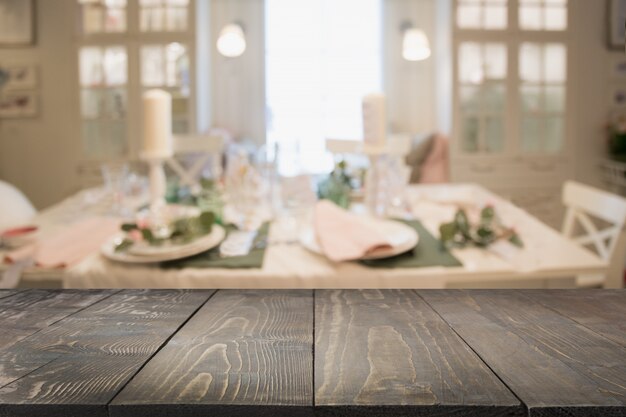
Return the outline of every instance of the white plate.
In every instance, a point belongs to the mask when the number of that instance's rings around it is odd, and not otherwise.
[[[403,223],[396,221],[370,218],[371,226],[386,237],[391,245],[391,248],[383,248],[376,250],[361,258],[361,260],[383,259],[399,255],[413,249],[418,243],[419,237],[415,229]],[[300,243],[307,249],[317,254],[324,255],[318,243],[313,225],[309,225],[300,235]]]
[[[154,263],[184,258],[198,254],[218,246],[222,241],[226,234],[224,229],[221,225],[214,224],[210,233],[187,244],[174,246],[170,246],[170,251],[166,253],[157,253],[149,255],[138,255],[125,252],[115,252],[116,246],[125,235],[118,235],[112,238],[101,247],[101,253],[106,257],[115,261],[129,263]]]

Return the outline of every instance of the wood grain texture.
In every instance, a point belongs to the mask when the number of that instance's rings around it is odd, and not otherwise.
[[[0,291],[0,299],[3,298],[11,296],[16,294],[20,291],[18,290],[7,290],[3,289],[1,290]]]
[[[400,290],[331,290],[316,291],[315,320],[316,325],[315,358],[315,405],[322,412],[332,415],[372,415],[495,416],[524,415],[524,410],[519,402],[488,368],[429,306],[413,292]]]
[[[0,328],[4,329],[0,334],[0,352],[24,338],[46,327],[117,292],[119,290],[97,290],[89,291],[67,290],[30,290],[16,293],[12,296],[0,299]],[[0,375],[0,386],[3,379]]]
[[[111,416],[197,416],[201,415],[240,416],[256,415],[279,416],[308,415],[312,413],[312,393],[313,302],[312,291],[234,291],[224,290],[218,292],[170,341],[122,391],[110,405]]]
[[[0,416],[36,415],[41,416],[108,416],[107,404],[124,385],[172,334],[212,295],[212,291],[156,290],[125,290],[100,301],[18,342],[3,351],[0,372],[3,386],[0,390]]]
[[[626,348],[626,291],[602,290],[583,291],[575,290],[556,290],[548,292],[537,290],[526,290],[521,292],[530,299],[539,302],[552,309],[615,342]]]
[[[541,304],[534,302],[517,291],[419,291],[419,293],[499,376],[527,406],[530,416],[612,416],[623,415],[626,411],[626,352],[621,345],[614,343]]]

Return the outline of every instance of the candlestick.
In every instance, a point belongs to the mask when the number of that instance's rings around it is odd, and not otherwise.
[[[143,154],[149,158],[167,158],[173,156],[172,133],[171,95],[163,90],[154,89],[145,92],[143,96],[144,116]]]

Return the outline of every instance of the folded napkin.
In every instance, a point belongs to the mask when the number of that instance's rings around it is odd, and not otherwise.
[[[316,204],[314,215],[314,227],[318,242],[324,254],[331,260],[336,262],[359,259],[377,249],[392,247],[390,243],[386,237],[379,232],[364,218],[350,213],[327,200],[322,200]]]
[[[45,268],[63,268],[75,265],[91,254],[97,252],[101,246],[108,239],[119,231],[120,223],[119,219],[100,217],[94,217],[77,222],[58,234],[52,236],[10,252],[6,255],[4,261],[8,263],[16,263],[29,258],[34,258],[35,265]]]

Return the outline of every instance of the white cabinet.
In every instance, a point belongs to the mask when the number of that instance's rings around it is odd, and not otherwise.
[[[570,177],[573,170],[570,154],[573,144],[568,142],[570,97],[568,95],[570,34],[568,22],[569,5],[567,0],[455,0],[453,38],[454,57],[453,74],[453,138],[451,142],[451,172],[453,181],[478,182],[510,198],[514,202],[553,226],[557,225],[562,210],[558,199],[562,182]]]

